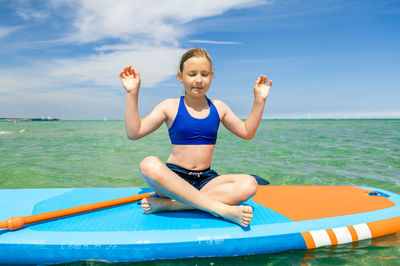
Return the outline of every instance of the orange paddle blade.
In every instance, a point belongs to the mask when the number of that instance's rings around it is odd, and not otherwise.
[[[7,228],[12,231],[22,228],[25,225],[44,221],[58,218],[91,211],[110,207],[128,203],[137,201],[154,195],[154,191],[150,193],[147,193],[126,197],[111,200],[95,203],[63,209],[44,213],[27,216],[20,216],[12,217],[4,221],[0,221],[0,229],[4,229]]]

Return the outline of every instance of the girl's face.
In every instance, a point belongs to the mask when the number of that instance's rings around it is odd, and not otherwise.
[[[195,97],[203,97],[209,89],[211,82],[213,78],[213,73],[210,62],[206,58],[202,57],[190,57],[183,65],[183,72],[178,72],[178,78],[182,83],[184,87],[186,94]]]

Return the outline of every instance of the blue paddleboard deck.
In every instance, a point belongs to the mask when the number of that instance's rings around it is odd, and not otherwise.
[[[284,213],[279,206],[259,199],[280,191],[280,187],[262,187],[254,198],[244,203],[252,206],[254,210],[254,217],[249,228],[243,228],[225,220],[200,211],[162,212],[149,215],[145,215],[137,202],[30,225],[16,231],[0,230],[0,263],[26,263],[43,264],[60,263],[85,260],[100,260],[114,262],[139,261],[195,257],[231,256],[277,252],[286,250],[310,248],[309,233],[316,248],[330,241],[321,242],[315,232],[346,227],[355,225],[358,231],[365,229],[362,225],[386,219],[396,219],[400,213],[400,196],[386,191],[378,190],[383,194],[379,196],[367,195],[382,202],[382,206],[372,210],[349,213],[344,215],[306,219],[293,218],[291,213]],[[70,189],[30,189],[0,190],[0,221],[15,216],[24,216],[72,207],[149,192],[146,188],[75,188]],[[284,201],[286,189],[282,187],[282,197],[276,200]],[[373,188],[359,188],[367,192],[376,190]],[[312,211],[309,205],[304,207],[304,212]],[[359,241],[363,236],[359,233]],[[344,243],[342,237],[337,237]],[[350,236],[349,242],[354,241]],[[374,236],[371,230],[370,237]],[[391,223],[398,224],[396,220]]]

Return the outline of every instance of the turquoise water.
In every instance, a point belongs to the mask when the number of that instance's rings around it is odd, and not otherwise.
[[[267,179],[274,185],[354,185],[371,186],[388,190],[400,194],[400,120],[263,120],[255,138],[251,141],[240,140],[221,127],[212,165],[220,174],[233,173],[254,173]],[[166,161],[170,151],[170,146],[166,128],[164,127],[144,139],[134,142],[125,137],[124,121],[59,121],[55,122],[0,122],[0,188],[91,187],[138,187],[145,186],[138,173],[138,165],[146,155],[155,155]],[[274,254],[226,258],[191,259],[140,263],[144,265],[244,265],[343,264],[359,265],[370,264],[387,265],[400,264],[400,233],[372,240],[361,241],[356,248],[353,244],[342,245],[335,248],[321,248],[311,251],[292,251]],[[97,265],[102,263],[96,262],[84,262],[80,265]]]

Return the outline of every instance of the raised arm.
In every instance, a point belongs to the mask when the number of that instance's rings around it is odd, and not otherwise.
[[[244,121],[237,117],[233,112],[225,103],[219,102],[220,110],[222,110],[222,114],[221,121],[226,128],[234,134],[244,139],[249,140],[253,138],[256,132],[260,122],[268,95],[271,87],[272,87],[272,81],[270,80],[267,86],[267,77],[262,75],[257,78],[254,87],[254,100],[252,108],[246,120]]]
[[[138,108],[138,96],[141,80],[139,72],[135,68],[131,68],[131,66],[127,66],[120,74],[120,79],[126,91],[126,99],[125,118],[126,132],[129,139],[135,140],[143,137],[149,134],[161,126],[161,125],[166,119],[166,117],[163,106],[166,105],[162,103],[155,107],[153,111],[149,115],[142,119],[140,119]]]

